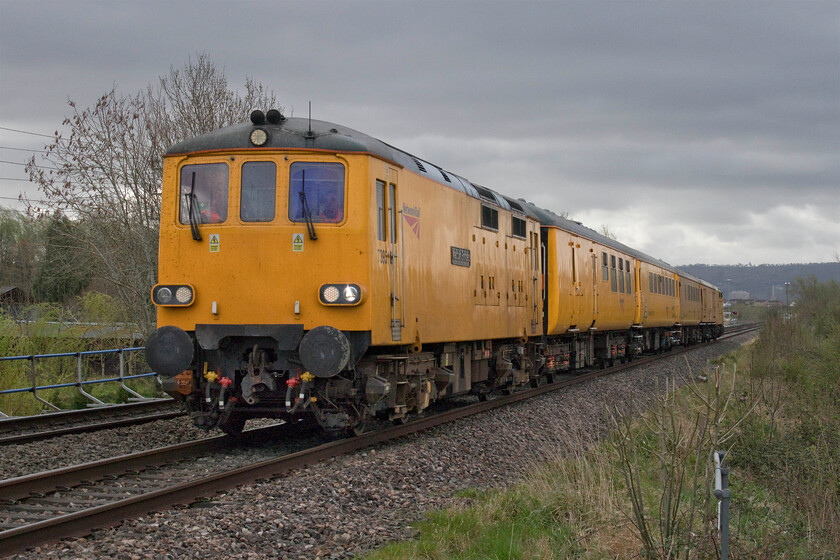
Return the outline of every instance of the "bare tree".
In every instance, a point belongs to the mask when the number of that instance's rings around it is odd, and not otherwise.
[[[618,241],[618,236],[609,229],[607,225],[602,224],[600,229],[598,232],[606,237],[615,241]]]
[[[38,262],[43,252],[42,224],[16,211],[0,206],[0,286],[15,286],[22,290],[26,297],[31,297],[38,270]]]
[[[43,207],[30,206],[30,212],[58,211],[83,224],[77,240],[81,258],[85,258],[92,275],[102,280],[123,308],[127,321],[148,333],[154,328],[155,316],[148,294],[157,277],[158,236],[163,152],[172,144],[186,138],[245,120],[250,109],[274,107],[275,96],[251,79],[246,80],[243,93],[231,90],[224,74],[204,53],[180,68],[172,67],[167,74],[141,92],[128,96],[119,96],[115,88],[100,97],[94,106],[80,110],[72,100],[68,102],[73,114],[63,122],[66,132],[56,132],[53,142],[46,146],[46,159],[54,169],[45,168],[33,158],[26,166],[31,180],[38,184],[46,202]]]

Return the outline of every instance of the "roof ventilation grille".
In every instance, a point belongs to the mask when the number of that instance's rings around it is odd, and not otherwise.
[[[424,173],[426,173],[426,170],[422,163],[417,159],[416,158],[412,158],[419,170],[423,172]]]
[[[473,185],[478,192],[481,198],[483,198],[495,204],[498,204],[493,194],[490,190],[478,185],[474,184]]]

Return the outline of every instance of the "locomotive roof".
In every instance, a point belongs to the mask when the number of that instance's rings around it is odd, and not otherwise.
[[[248,122],[232,125],[179,142],[165,151],[167,156],[200,152],[241,149],[253,149],[250,139],[251,132],[258,127],[266,131],[268,139],[261,148],[322,150],[346,153],[369,153],[387,161],[392,162],[446,186],[460,191],[472,197],[486,201],[506,210],[526,215],[538,221],[545,226],[554,226],[592,240],[611,248],[714,288],[711,284],[687,274],[667,263],[609,238],[575,221],[564,218],[548,210],[540,208],[522,199],[515,200],[461,177],[427,161],[356,130],[330,122],[300,118],[284,118],[276,123],[265,122],[258,124]]]

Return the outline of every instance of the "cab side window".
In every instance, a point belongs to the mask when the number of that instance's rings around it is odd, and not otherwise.
[[[376,179],[377,221],[377,239],[384,242],[386,239],[386,218],[385,195],[385,182]]]

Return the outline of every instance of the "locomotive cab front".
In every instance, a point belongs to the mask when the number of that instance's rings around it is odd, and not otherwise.
[[[366,189],[369,154],[336,131],[307,128],[275,116],[274,123],[252,118],[253,124],[236,125],[177,144],[167,152],[164,162],[158,282],[150,294],[158,312],[158,329],[148,340],[146,354],[167,392],[188,404],[196,425],[240,432],[247,418],[265,416],[290,418],[315,412],[322,424],[349,425],[345,407],[322,397],[329,395],[339,399],[366,391],[341,373],[350,371],[371,344],[371,312],[368,302],[370,279],[370,221],[376,196]],[[336,142],[346,150],[336,151]]]

